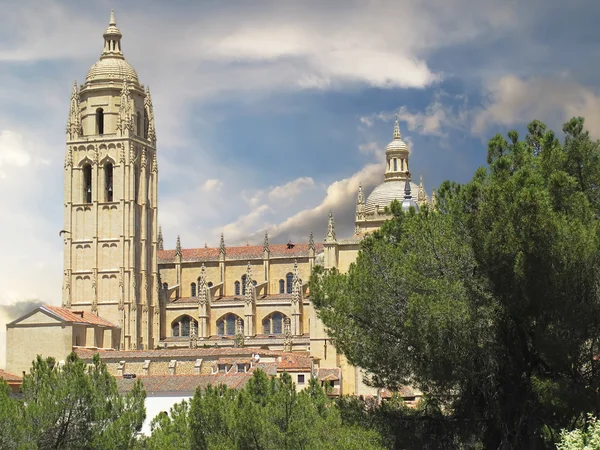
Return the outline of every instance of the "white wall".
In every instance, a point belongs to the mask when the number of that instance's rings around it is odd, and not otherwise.
[[[187,393],[176,392],[174,393],[164,393],[156,394],[149,393],[145,400],[146,414],[146,419],[142,427],[141,432],[146,435],[151,435],[150,424],[151,422],[162,410],[168,413],[173,405],[184,400],[190,401],[193,396],[193,392]]]

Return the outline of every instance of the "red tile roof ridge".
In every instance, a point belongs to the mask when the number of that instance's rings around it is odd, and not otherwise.
[[[93,313],[81,310],[74,310],[62,307],[46,305],[42,305],[40,308],[55,315],[68,322],[79,323],[85,323],[104,326],[114,328],[118,327],[117,326]]]
[[[19,376],[6,371],[2,369],[0,369],[0,378],[5,380],[8,381],[22,381],[22,377]]]

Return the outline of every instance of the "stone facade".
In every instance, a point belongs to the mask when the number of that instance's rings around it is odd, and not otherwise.
[[[393,199],[399,199],[404,207],[435,204],[435,192],[430,201],[422,184],[414,185],[408,171],[409,151],[401,136],[397,118],[392,139],[386,150],[386,167],[382,183],[366,198],[360,186],[357,196],[355,234],[347,239],[336,236],[333,211],[329,215],[325,242],[315,244],[311,232],[305,243],[271,244],[266,232],[262,246],[228,246],[222,234],[219,247],[184,248],[178,236],[174,249],[165,249],[158,221],[158,169],[155,122],[150,91],[140,83],[137,73],[125,59],[121,49],[121,35],[111,11],[110,23],[103,35],[104,45],[100,59],[89,69],[84,84],[73,86],[67,123],[64,174],[64,261],[63,308],[100,318],[111,325],[106,327],[55,318],[40,310],[8,325],[7,369],[17,373],[28,369],[36,353],[63,358],[74,348],[101,349],[112,348],[119,353],[117,361],[106,356],[110,371],[117,377],[129,372],[138,376],[198,375],[214,373],[213,363],[234,347],[254,347],[263,351],[308,352],[320,370],[328,371],[323,382],[331,382],[339,394],[376,394],[363,383],[364,373],[338,354],[311,302],[308,279],[316,263],[345,273],[358,256],[361,240],[390,217],[387,208]],[[207,359],[181,359],[173,353],[183,349],[206,350],[207,346],[221,354]]]

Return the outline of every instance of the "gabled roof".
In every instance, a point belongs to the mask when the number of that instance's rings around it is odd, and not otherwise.
[[[295,244],[290,249],[287,244],[273,244],[269,246],[270,252],[270,258],[297,258],[309,256],[309,244]],[[247,246],[226,247],[226,260],[233,260],[262,259],[264,254],[264,246]],[[215,261],[219,260],[220,250],[217,246],[210,248],[201,248],[181,249],[182,261],[186,262],[199,261]],[[158,252],[158,264],[171,263],[177,261],[176,250],[162,250]],[[323,244],[319,243],[314,243],[315,255],[323,251]]]
[[[71,310],[66,308],[47,305],[42,305],[29,313],[17,319],[9,324],[8,325],[16,324],[38,312],[41,312],[61,321],[71,323],[97,325],[105,327],[116,328],[117,326],[93,313],[80,310]]]
[[[0,379],[3,379],[8,382],[18,382],[22,381],[22,377],[19,376],[5,371],[1,369],[0,370]]]

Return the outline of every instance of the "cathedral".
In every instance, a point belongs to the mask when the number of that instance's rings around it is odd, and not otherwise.
[[[219,247],[185,248],[178,237],[174,248],[165,248],[159,224],[159,171],[156,127],[150,90],[141,83],[137,73],[124,57],[121,45],[122,35],[111,12],[109,25],[103,34],[104,44],[99,60],[90,67],[83,84],[75,83],[72,90],[66,132],[66,153],[64,165],[64,224],[61,232],[64,242],[64,262],[62,307],[43,306],[7,325],[7,371],[17,373],[28,370],[37,353],[62,359],[74,349],[80,349],[117,352],[123,363],[142,351],[150,361],[153,352],[172,351],[175,356],[178,349],[212,349],[226,353],[228,348],[256,348],[264,351],[305,352],[321,369],[338,369],[343,394],[363,394],[369,389],[362,383],[362,370],[348,364],[342,354],[338,354],[311,301],[308,280],[315,264],[346,272],[359,253],[361,240],[390,217],[388,208],[393,199],[400,201],[404,209],[435,203],[435,191],[428,198],[421,179],[419,185],[413,184],[409,170],[409,150],[401,135],[397,117],[394,126],[392,140],[386,148],[383,180],[366,199],[361,186],[357,192],[355,230],[351,237],[336,237],[334,211],[322,220],[328,226],[324,242],[315,242],[311,231],[307,230],[305,243],[271,244],[267,232],[261,245],[230,246],[222,234]]]

